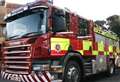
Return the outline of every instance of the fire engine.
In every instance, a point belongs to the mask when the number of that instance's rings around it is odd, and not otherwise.
[[[79,15],[75,14],[70,11],[63,9],[61,9],[51,4],[50,2],[41,0],[42,1],[38,1],[27,4],[26,5],[15,10],[10,13],[5,17],[5,21],[7,22],[6,30],[7,32],[6,36],[6,40],[3,45],[2,52],[3,50],[3,61],[1,74],[3,79],[14,80],[20,82],[55,82],[53,81],[59,82],[63,81],[64,82],[80,82],[84,77],[101,72],[106,72],[107,75],[111,75],[114,74],[115,70],[114,59],[114,55],[117,54],[117,50],[119,47],[119,40],[116,34],[99,26],[92,21],[93,20],[88,20],[79,16]]]
[[[1,63],[2,59],[2,53],[1,49],[2,43],[5,39],[4,32],[6,25],[5,20],[4,22],[4,17],[7,13],[8,15],[8,11],[9,12],[16,8],[20,7],[20,5],[6,2],[5,0],[0,0],[0,67],[1,65],[2,61]],[[1,66],[0,69],[1,71]]]

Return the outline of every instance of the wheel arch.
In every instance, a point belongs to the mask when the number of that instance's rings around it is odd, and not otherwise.
[[[70,52],[65,55],[63,63],[64,69],[66,65],[69,61],[74,61],[78,63],[82,71],[83,67],[83,58],[81,54],[81,53],[74,51],[75,52]]]
[[[65,72],[65,67],[66,67],[68,62],[70,61],[74,61],[78,63],[81,70],[83,70],[83,59],[82,55],[78,52],[74,51],[76,52],[73,51],[68,53],[67,53],[64,58],[63,64],[64,68],[64,71],[63,72]],[[84,71],[81,71],[81,75],[82,73],[81,77],[82,75],[81,80],[84,76]],[[63,74],[63,79],[64,77],[64,73]],[[64,80],[62,81],[64,82]]]
[[[83,59],[83,58],[81,54],[81,53],[74,51],[71,52],[68,52],[64,57],[64,64],[65,66],[67,62],[71,60],[75,61],[77,61],[81,62],[82,65]],[[76,59],[77,60],[75,60],[75,59]]]

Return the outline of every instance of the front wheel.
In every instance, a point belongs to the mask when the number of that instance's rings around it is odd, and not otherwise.
[[[80,82],[81,78],[81,71],[80,66],[77,62],[73,61],[69,61],[65,68],[64,74],[64,78],[63,82]]]

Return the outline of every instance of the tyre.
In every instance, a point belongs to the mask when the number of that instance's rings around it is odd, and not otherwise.
[[[107,76],[110,76],[115,74],[115,65],[113,61],[111,59],[108,65]]]
[[[66,64],[64,73],[63,82],[80,82],[81,80],[81,74],[82,76],[80,66],[77,62],[73,61],[69,61],[67,65]]]

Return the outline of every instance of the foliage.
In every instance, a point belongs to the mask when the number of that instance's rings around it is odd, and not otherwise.
[[[109,26],[110,30],[114,31],[115,33],[119,35],[120,38],[120,16],[118,15],[114,15],[107,18],[107,23]]]
[[[104,24],[106,24],[106,21],[102,20],[98,20],[94,22],[96,23],[96,24],[102,27],[104,27]]]

